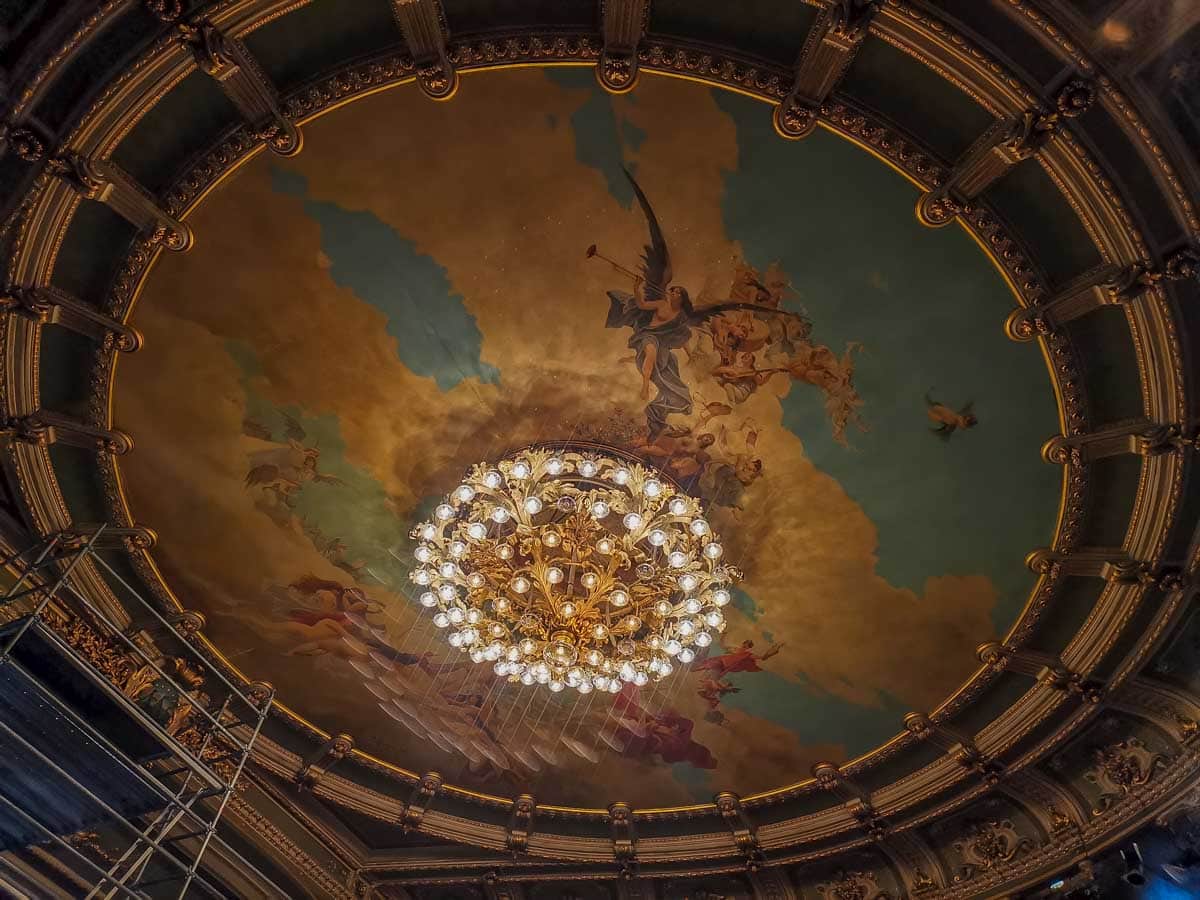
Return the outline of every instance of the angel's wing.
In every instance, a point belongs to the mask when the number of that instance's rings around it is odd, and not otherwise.
[[[290,439],[300,442],[304,441],[306,437],[306,433],[298,421],[286,413],[280,413],[285,423],[285,436]]]
[[[928,407],[933,407],[941,404],[936,400],[932,396],[932,388],[926,392],[924,399]]]
[[[280,479],[280,474],[279,467],[271,464],[264,464],[252,468],[248,473],[245,480],[245,486],[250,487],[255,485],[268,484]]]
[[[631,184],[646,219],[649,231],[650,242],[643,247],[642,270],[644,282],[644,295],[647,300],[661,299],[672,278],[672,271],[669,252],[660,226],[648,199],[631,173],[625,168],[625,174]]]
[[[272,436],[270,430],[258,421],[248,418],[243,420],[242,425],[243,434],[267,441],[272,441]]]
[[[973,413],[974,401],[971,401],[966,404],[958,411],[961,416],[965,416]]]

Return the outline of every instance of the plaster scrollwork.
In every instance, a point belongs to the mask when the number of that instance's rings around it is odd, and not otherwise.
[[[1168,760],[1163,754],[1152,752],[1138,738],[1129,738],[1094,750],[1094,765],[1084,773],[1085,779],[1099,788],[1101,793],[1092,811],[1093,815],[1099,816],[1106,812],[1114,803],[1150,782]]]
[[[824,900],[892,900],[891,895],[878,886],[876,875],[872,872],[842,870],[838,872],[830,881],[816,884],[816,890]]]
[[[981,871],[990,871],[1012,861],[1022,854],[1032,851],[1036,845],[1032,838],[1020,834],[1012,821],[1008,819],[972,822],[967,826],[961,838],[953,842],[953,847],[961,856],[963,865],[954,877],[956,883],[971,880]]]

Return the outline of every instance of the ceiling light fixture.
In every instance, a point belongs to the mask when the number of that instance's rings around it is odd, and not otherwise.
[[[419,589],[419,605],[432,610],[434,626],[445,630],[447,643],[511,681],[546,685],[551,691],[618,692],[626,682],[639,686],[667,677],[680,664],[686,665],[726,627],[722,608],[730,602],[732,586],[742,577],[738,569],[722,562],[724,550],[696,499],[680,492],[666,475],[605,449],[536,446],[474,468],[434,511],[433,520],[414,527],[416,566],[409,575]]]

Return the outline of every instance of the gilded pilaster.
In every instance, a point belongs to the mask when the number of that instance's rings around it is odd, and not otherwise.
[[[192,245],[194,238],[190,228],[184,223],[169,215],[145,189],[111,160],[88,157],[70,151],[49,161],[46,170],[85,199],[104,203],[136,227],[149,232],[155,240],[171,251],[186,251]]]
[[[996,785],[1005,772],[1001,764],[987,757],[977,746],[972,737],[952,726],[932,719],[923,713],[910,712],[904,718],[905,727],[916,736],[937,746],[964,768],[977,774],[989,785]]]
[[[949,223],[976,198],[1018,164],[1033,157],[1046,146],[1063,125],[1064,120],[1080,116],[1089,109],[1095,97],[1095,88],[1090,82],[1078,79],[1067,83],[1056,95],[1053,107],[1035,106],[1010,119],[997,121],[982,134],[955,165],[942,186],[921,196],[917,206],[917,218],[928,227],[940,227]]]
[[[0,292],[0,311],[24,318],[40,325],[56,324],[100,342],[104,348],[133,353],[142,346],[142,336],[136,329],[100,312],[61,290],[52,286],[31,287],[11,286]]]
[[[42,409],[25,416],[7,418],[0,425],[0,435],[19,442],[40,446],[58,443],[123,456],[133,448],[133,440],[124,431],[100,428],[59,413]]]
[[[180,40],[192,54],[199,68],[215,80],[259,139],[264,141],[273,152],[285,157],[299,154],[304,141],[300,130],[283,112],[276,89],[242,41],[229,37],[207,20],[179,23]]]
[[[611,93],[624,93],[632,90],[637,80],[638,66],[638,47],[645,33],[649,9],[649,0],[601,0],[601,19],[603,38],[603,47],[597,66],[597,77],[601,85]]]
[[[774,123],[779,135],[793,139],[805,137],[815,129],[820,109],[841,81],[867,35],[871,21],[881,8],[881,0],[836,0],[822,9],[810,29],[797,60],[791,90],[774,111]]]
[[[1054,690],[1075,695],[1085,702],[1095,704],[1103,698],[1104,686],[1069,669],[1058,656],[1024,648],[1010,646],[996,642],[986,642],[977,649],[978,657],[984,664],[997,669],[1003,669],[1029,677]]]
[[[1014,341],[1027,341],[1051,333],[1066,323],[1105,306],[1128,305],[1138,301],[1164,283],[1195,277],[1200,265],[1200,257],[1189,247],[1170,255],[1159,269],[1140,263],[1124,267],[1106,266],[1080,276],[1045,302],[1014,311],[1005,323],[1005,332]]]

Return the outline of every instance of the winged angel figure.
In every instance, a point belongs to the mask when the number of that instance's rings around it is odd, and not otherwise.
[[[805,323],[798,313],[753,303],[725,302],[695,307],[686,288],[674,283],[670,252],[658,220],[643,190],[629,171],[625,170],[648,225],[649,243],[644,246],[640,273],[630,271],[606,259],[619,271],[632,277],[633,292],[609,291],[610,305],[606,328],[630,327],[633,331],[627,345],[635,354],[634,361],[642,377],[642,398],[648,402],[645,410],[649,443],[654,441],[663,433],[670,415],[690,416],[693,408],[692,392],[681,377],[675,351],[687,347],[694,329],[711,330],[710,323],[715,318],[731,312],[746,311],[758,316],[784,317]],[[650,397],[652,385],[657,390],[654,399]],[[588,255],[597,255],[593,247]]]

